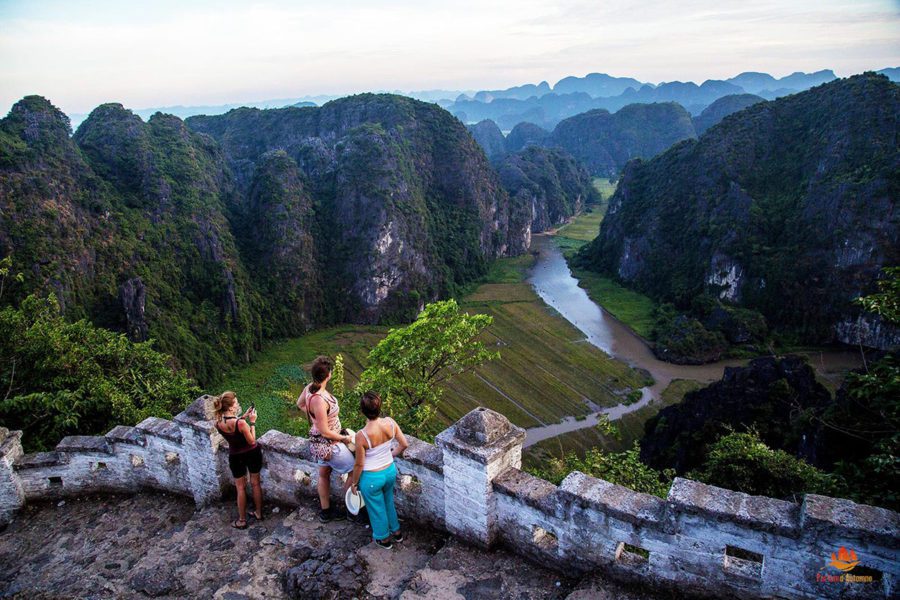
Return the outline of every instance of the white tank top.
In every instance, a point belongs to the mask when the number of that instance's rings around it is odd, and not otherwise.
[[[390,439],[377,446],[373,447],[370,439],[364,429],[361,431],[367,442],[369,447],[365,451],[365,457],[363,471],[374,471],[383,469],[393,462],[393,457],[391,451],[391,443],[393,442],[395,434],[395,424],[392,419],[388,419],[391,423],[392,433]]]

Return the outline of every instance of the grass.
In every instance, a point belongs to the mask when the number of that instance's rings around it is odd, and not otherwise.
[[[582,456],[587,449],[598,446],[609,452],[619,452],[630,448],[636,440],[640,440],[643,435],[644,423],[664,407],[681,402],[685,394],[703,386],[699,382],[691,380],[674,379],[661,394],[661,398],[613,422],[619,431],[619,438],[604,435],[596,427],[582,429],[542,441],[526,449],[523,455],[523,460],[526,466],[540,466],[552,457],[559,458],[568,453],[572,452]]]
[[[573,269],[572,274],[579,282],[579,286],[584,288],[590,298],[644,339],[649,339],[655,322],[654,313],[656,305],[649,297],[625,287],[613,280],[593,272],[582,269]]]
[[[600,194],[602,201],[608,201],[616,190],[617,184],[606,178],[595,177],[592,181],[593,188]]]
[[[569,223],[559,228],[556,233],[557,236],[571,240],[586,242],[592,241],[599,233],[601,223],[605,214],[605,204],[599,205],[591,205],[580,215],[571,220]]]

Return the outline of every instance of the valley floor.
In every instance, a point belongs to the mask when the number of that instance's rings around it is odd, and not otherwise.
[[[252,598],[317,598],[486,600],[498,598],[587,600],[596,599],[642,600],[659,597],[645,590],[629,588],[594,575],[582,578],[557,573],[502,550],[482,552],[426,528],[406,526],[407,540],[388,551],[374,545],[367,524],[350,521],[319,523],[313,505],[282,509],[241,532],[228,526],[234,514],[233,503],[217,504],[198,511],[187,498],[149,493],[137,495],[76,498],[27,506],[0,536],[0,597],[35,598],[214,598],[222,600],[244,600]]]

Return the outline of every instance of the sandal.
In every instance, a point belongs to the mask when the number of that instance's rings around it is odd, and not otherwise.
[[[242,530],[247,529],[248,525],[246,520],[236,519],[231,524],[232,527],[236,529]],[[239,524],[242,523],[244,524]]]
[[[255,511],[249,511],[248,516],[253,518],[254,520],[258,521],[262,521],[264,520],[266,515],[265,511],[260,511],[260,515],[258,517]]]

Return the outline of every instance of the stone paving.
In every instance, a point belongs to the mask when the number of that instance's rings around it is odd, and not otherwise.
[[[410,527],[405,541],[388,551],[373,544],[367,524],[348,520],[321,524],[312,505],[295,508],[271,508],[261,523],[251,519],[249,529],[241,531],[229,527],[236,512],[232,504],[219,503],[197,511],[190,499],[151,492],[137,495],[72,498],[63,501],[32,504],[24,508],[0,535],[0,598],[211,598],[230,600],[253,598],[452,600],[483,600],[500,598],[589,600],[598,599],[640,600],[661,597],[644,590],[627,588],[594,575],[581,578],[567,577],[503,550],[481,551],[427,528]]]

